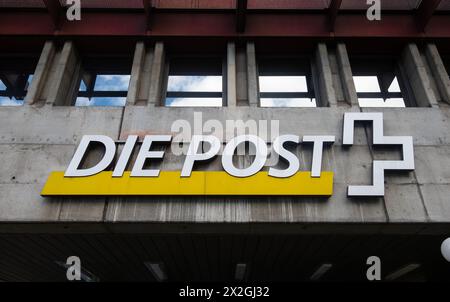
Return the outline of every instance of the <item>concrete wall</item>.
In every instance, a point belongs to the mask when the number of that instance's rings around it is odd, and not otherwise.
[[[423,103],[430,107],[387,109],[362,109],[357,106],[345,45],[341,44],[329,51],[325,45],[319,45],[315,55],[321,79],[321,94],[330,106],[319,108],[258,108],[255,74],[254,44],[250,43],[243,49],[228,44],[228,56],[230,74],[229,83],[236,81],[236,92],[228,91],[231,106],[220,108],[168,108],[159,106],[161,79],[164,61],[164,46],[158,43],[155,47],[137,43],[127,106],[123,108],[78,108],[66,105],[71,92],[69,88],[77,75],[72,72],[81,63],[74,46],[70,41],[59,51],[49,41],[44,48],[26,104],[22,107],[0,107],[0,223],[0,231],[9,231],[16,226],[28,223],[29,229],[55,223],[86,226],[86,230],[94,230],[92,223],[101,229],[144,231],[169,222],[195,226],[199,224],[225,225],[232,223],[245,227],[267,223],[288,226],[293,231],[298,231],[312,223],[326,223],[334,226],[331,230],[336,231],[342,223],[357,229],[364,223],[375,226],[377,230],[395,232],[403,228],[416,232],[434,232],[450,221],[450,108],[437,100],[429,83],[444,91],[445,85],[436,82],[435,75],[442,75],[442,69],[438,72],[427,72],[424,66],[428,64],[414,45],[408,45],[402,59],[410,71],[410,76],[426,80],[424,84],[415,78],[414,83],[423,86],[414,88]],[[103,134],[119,140],[133,133],[171,134],[171,123],[181,118],[192,121],[195,112],[202,112],[204,120],[280,120],[280,134],[317,135],[336,135],[336,144],[324,151],[323,170],[335,172],[333,197],[327,198],[263,197],[185,197],[78,198],[74,199],[42,198],[39,194],[50,171],[65,170],[82,135],[89,134]],[[347,198],[347,185],[371,184],[371,163],[373,159],[399,158],[399,148],[374,148],[371,143],[371,126],[360,124],[355,131],[355,144],[351,147],[342,147],[343,112],[360,112],[384,112],[385,135],[410,135],[414,137],[416,168],[414,172],[390,173],[386,175],[386,195],[382,198]],[[308,145],[301,145],[297,152],[301,162],[301,170],[310,171],[312,148]],[[161,169],[179,170],[185,158],[168,152]],[[207,167],[212,170],[221,168],[217,160]],[[249,161],[245,155],[240,161],[241,166]],[[130,227],[130,223],[138,223],[139,229]],[[247,97],[247,104],[243,103],[242,97]],[[434,59],[432,64],[439,64],[439,60]],[[66,86],[64,96],[60,90]],[[55,79],[55,73],[62,78]]]

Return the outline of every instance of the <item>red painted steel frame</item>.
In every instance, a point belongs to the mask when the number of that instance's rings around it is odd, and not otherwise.
[[[235,12],[198,12],[194,13],[174,12],[154,12],[152,20],[152,29],[147,32],[147,19],[144,13],[130,12],[83,12],[81,21],[71,21],[64,20],[60,30],[56,30],[49,14],[45,12],[0,12],[0,35],[55,36],[61,37],[80,36],[124,36],[143,37],[147,36],[162,37],[180,36],[189,37],[301,37],[336,37],[340,38],[359,37],[430,38],[450,38],[450,15],[434,15],[423,32],[417,28],[415,14],[394,14],[384,15],[381,21],[367,21],[365,14],[341,14],[335,19],[334,34],[330,33],[327,14],[309,13],[286,14],[273,12],[263,13],[247,12],[246,17],[246,27],[244,33],[236,33]]]

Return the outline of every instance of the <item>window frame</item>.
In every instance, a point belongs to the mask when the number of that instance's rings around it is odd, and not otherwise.
[[[130,80],[131,82],[132,61],[134,57],[120,55],[106,56],[88,56],[90,55],[81,58],[82,64],[79,79],[76,86],[75,96],[71,102],[72,106],[76,106],[76,102],[79,97],[91,99],[96,98],[127,98],[129,89],[130,81],[127,90],[123,91],[111,90],[113,91],[95,90],[96,81],[98,76],[107,75],[125,75],[130,76]],[[81,91],[80,88],[85,74],[92,77],[91,83],[84,83],[86,87],[86,91]],[[122,107],[126,106],[126,102],[123,106],[100,106],[103,107]],[[89,106],[77,106],[78,107],[91,107]],[[91,106],[94,107],[101,107],[99,106]]]
[[[290,99],[307,98],[312,100],[316,100],[316,108],[319,107],[318,96],[316,95],[317,87],[314,74],[314,69],[312,57],[308,55],[295,56],[278,54],[280,55],[258,55],[256,59],[258,101],[261,105],[261,99],[269,98],[272,99]],[[304,76],[306,80],[307,92],[261,92],[260,85],[260,76]],[[279,71],[275,71],[267,73],[261,71],[262,62],[271,60],[274,67],[275,66],[274,62],[279,61],[296,62],[300,62],[299,66],[300,67],[300,73],[295,73],[295,70],[291,75],[289,72]],[[308,108],[310,107],[298,106],[293,107],[277,107],[279,108]],[[307,71],[302,74],[302,69]],[[278,108],[276,107],[269,107],[272,108]],[[262,64],[268,63],[266,62]]]
[[[84,91],[78,90],[77,97],[95,98],[108,97],[127,97],[128,91],[118,90],[107,91],[103,90],[94,90],[97,79],[98,76],[109,75],[129,75],[127,74],[110,74],[100,73],[98,74],[94,74],[90,75],[93,76],[93,80],[87,86],[85,82],[86,87],[86,91]],[[81,81],[80,84],[81,86]]]
[[[358,56],[350,56],[350,63],[352,71],[352,80],[355,85],[354,78],[356,76],[376,76],[378,81],[380,92],[358,92],[355,87],[358,103],[359,105],[359,99],[383,99],[384,103],[388,99],[397,98],[401,98],[406,106],[397,108],[417,107],[417,104],[415,100],[412,91],[399,63],[399,58],[395,56],[383,55],[360,55]],[[396,77],[400,88],[400,92],[388,92],[389,88]],[[383,85],[382,81],[382,77],[389,73],[391,74],[392,80],[388,85]],[[374,107],[377,108],[391,108],[389,107],[381,107]],[[365,106],[361,108],[369,108]]]
[[[211,98],[218,98],[222,99],[221,107],[213,106],[176,106],[183,108],[219,108],[227,106],[227,57],[223,54],[213,54],[210,53],[206,54],[171,54],[166,56],[165,65],[164,81],[163,81],[161,97],[161,106],[171,108],[175,106],[167,106],[167,98],[190,98],[194,99]],[[190,59],[198,60],[205,59],[215,59],[220,60],[221,64],[222,90],[221,92],[209,91],[169,91],[168,88],[169,77],[171,76],[170,69],[172,63],[177,60],[187,60]],[[215,75],[207,75],[211,77]],[[195,77],[195,74],[191,75]]]
[[[34,76],[35,70],[37,66],[39,58],[39,54],[7,54],[0,56],[0,79],[5,86],[6,90],[0,90],[0,97],[3,97],[11,99],[13,98],[17,101],[24,101],[28,92],[29,87],[28,83],[30,76]],[[8,74],[17,75],[18,77],[16,83],[10,83],[10,80],[7,78]],[[23,88],[21,89],[15,85],[19,85]],[[18,83],[19,79],[21,83]]]

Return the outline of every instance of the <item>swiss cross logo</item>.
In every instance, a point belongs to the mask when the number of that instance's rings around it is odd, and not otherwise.
[[[409,171],[415,168],[414,162],[413,139],[411,136],[384,136],[383,131],[383,113],[345,113],[344,118],[344,122],[343,145],[353,145],[354,137],[354,125],[355,121],[372,121],[373,127],[373,145],[402,145],[402,150],[403,160],[399,161],[387,160],[383,161],[377,160],[373,160],[373,185],[369,186],[348,186],[348,196],[384,196],[384,170],[405,170]]]

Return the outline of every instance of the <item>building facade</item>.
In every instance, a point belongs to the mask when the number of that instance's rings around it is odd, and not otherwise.
[[[6,281],[66,281],[64,262],[71,256],[79,257],[85,271],[101,281],[120,280],[170,281],[185,280],[366,280],[367,258],[374,255],[381,259],[383,280],[450,280],[450,264],[441,256],[440,245],[450,234],[450,1],[381,1],[381,20],[368,21],[366,1],[108,1],[81,2],[81,20],[67,21],[64,1],[0,1],[0,78],[3,84],[0,112],[0,279]],[[333,172],[332,193],[327,196],[285,194],[154,195],[40,196],[51,172],[66,170],[84,135],[103,135],[115,140],[118,150],[113,162],[106,170],[112,171],[129,135],[139,135],[139,143],[147,135],[177,135],[174,125],[181,119],[190,125],[200,122],[200,133],[193,132],[182,141],[174,140],[160,149],[165,151],[160,171],[182,171],[186,156],[172,151],[189,145],[194,134],[215,133],[206,121],[243,121],[236,128],[226,129],[218,137],[224,146],[235,133],[251,126],[250,121],[267,121],[270,132],[265,139],[270,147],[274,134],[303,136],[301,144],[290,149],[300,161],[300,171],[312,171],[314,147],[304,136],[334,136],[334,144],[324,144],[320,170]],[[402,146],[376,143],[372,122],[355,122],[352,144],[344,142],[344,115],[350,113],[381,113],[384,136],[413,137],[414,169],[384,171],[383,193],[378,196],[349,196],[348,186],[369,186],[375,181],[373,161],[402,161]],[[170,81],[189,76],[211,79],[215,83],[195,91]],[[98,162],[105,150],[95,145],[81,165],[88,168]],[[95,86],[108,74],[127,79],[123,90],[116,81],[108,88]],[[219,155],[206,164],[193,167],[197,171],[223,171]],[[235,167],[246,168],[255,160],[252,154],[235,155]],[[135,146],[125,170],[130,171],[139,151]],[[329,267],[323,275],[312,277],[323,266]],[[298,81],[299,89],[288,85],[290,78]]]

